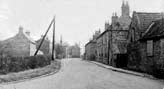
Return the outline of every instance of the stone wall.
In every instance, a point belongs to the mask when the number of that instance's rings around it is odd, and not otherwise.
[[[161,51],[160,40],[154,40],[153,43],[153,54],[152,56],[148,56],[147,53],[147,41],[136,42],[132,43],[128,46],[128,51],[129,57],[128,64],[128,68],[133,69],[139,71],[150,73],[154,72],[153,71],[153,68],[157,63],[158,62],[162,59],[159,58],[163,55],[161,55]]]
[[[11,45],[11,47],[7,48],[9,49],[5,51],[9,51],[10,55],[13,56],[29,56],[30,54],[30,43],[28,39],[21,34],[19,34],[15,36],[12,41],[10,41],[7,43]]]
[[[86,58],[88,60],[95,60],[96,56],[96,43],[95,42],[91,42],[89,43],[85,46]]]
[[[129,44],[128,43],[127,49],[128,59],[128,63],[127,67],[130,69],[136,70],[140,70],[141,56],[139,48],[140,50],[140,43],[138,42],[134,42]]]

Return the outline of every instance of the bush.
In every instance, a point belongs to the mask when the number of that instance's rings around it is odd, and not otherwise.
[[[51,62],[51,57],[48,55],[38,55],[38,56],[22,57],[0,57],[0,63],[1,61],[0,66],[0,74],[5,74],[11,72],[16,72],[23,71],[28,69],[32,69],[40,67],[43,67],[50,64]]]

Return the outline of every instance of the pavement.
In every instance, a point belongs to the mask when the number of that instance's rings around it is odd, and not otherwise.
[[[83,61],[80,59],[65,59],[60,62],[62,62],[62,66],[60,71],[58,73],[48,76],[35,79],[27,81],[17,83],[5,84],[0,84],[0,89],[163,89],[164,87],[164,83],[157,80],[155,80],[144,77],[134,75],[125,73],[121,73],[116,71],[110,70],[106,68],[97,65],[97,64],[85,61]]]
[[[133,75],[138,76],[145,77],[153,79],[157,79],[155,78],[151,75],[145,73],[141,73],[129,70],[121,69],[122,68],[117,68],[107,65],[94,61],[87,61],[93,63],[99,66],[109,69],[113,71],[124,73]]]

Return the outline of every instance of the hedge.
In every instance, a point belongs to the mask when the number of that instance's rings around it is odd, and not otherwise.
[[[6,74],[12,72],[17,72],[26,70],[31,69],[37,68],[39,67],[43,67],[50,64],[51,62],[51,57],[47,55],[38,55],[38,56],[22,57],[0,57],[0,74]]]

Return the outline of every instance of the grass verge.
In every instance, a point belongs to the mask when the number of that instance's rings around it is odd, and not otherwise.
[[[0,83],[6,83],[15,81],[19,81],[27,79],[30,79],[42,76],[42,75],[46,75],[51,73],[55,73],[59,70],[61,66],[61,62],[58,60],[56,61],[52,61],[51,64],[41,68],[32,69],[28,70],[15,73],[11,73],[4,75],[0,75]]]

